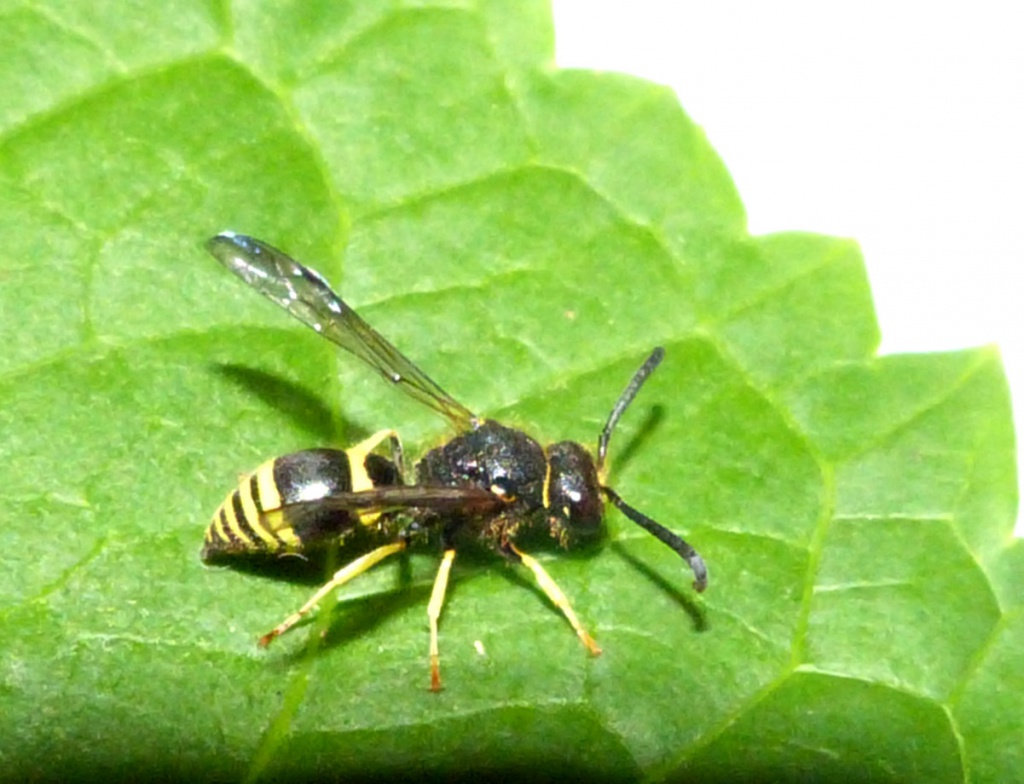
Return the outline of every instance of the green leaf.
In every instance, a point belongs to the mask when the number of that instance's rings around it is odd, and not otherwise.
[[[544,2],[318,2],[309,3],[41,4],[5,6],[0,29],[0,411],[5,567],[0,578],[0,767],[6,779],[322,777],[464,774],[713,780],[1012,781],[1024,762],[1018,724],[1024,689],[1023,550],[1011,534],[1016,508],[1014,444],[1006,385],[995,350],[875,358],[878,334],[859,250],[851,242],[801,234],[748,237],[741,202],[720,160],[668,91],[626,76],[552,70],[548,10]],[[634,505],[688,537],[709,563],[710,589],[697,597],[677,556],[613,512],[604,548],[580,553],[538,552],[605,653],[592,660],[530,579],[495,558],[460,556],[442,621],[443,694],[428,693],[425,607],[438,557],[430,551],[372,570],[341,591],[340,601],[263,653],[254,640],[302,603],[320,578],[203,568],[197,557],[207,519],[242,473],[271,456],[314,445],[345,444],[381,427],[399,426],[413,454],[452,436],[439,421],[231,278],[201,250],[203,240],[224,227],[257,235],[321,270],[359,311],[471,410],[523,427],[544,441],[569,438],[592,444],[612,402],[652,345],[668,352],[612,442],[613,485]]]

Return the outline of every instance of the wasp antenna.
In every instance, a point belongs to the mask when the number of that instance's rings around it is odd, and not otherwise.
[[[601,433],[598,445],[598,473],[602,476],[606,457],[608,444],[611,434],[621,416],[636,396],[643,384],[664,358],[664,348],[659,346],[655,348],[647,359],[634,375],[615,404]]]
[[[706,589],[708,580],[705,562],[695,549],[682,538],[629,505],[611,488],[602,485],[602,490],[611,502],[629,519],[643,528],[669,547],[678,554],[687,562],[695,577],[693,587],[699,593]]]

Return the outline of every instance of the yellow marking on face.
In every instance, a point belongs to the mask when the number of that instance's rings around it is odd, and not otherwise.
[[[550,508],[550,493],[551,471],[551,466],[550,461],[545,454],[546,468],[545,478],[543,484],[542,495],[543,507],[546,509]]]

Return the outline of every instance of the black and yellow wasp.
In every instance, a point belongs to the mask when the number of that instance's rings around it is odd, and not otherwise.
[[[457,545],[468,537],[532,571],[541,589],[565,616],[586,648],[595,656],[602,652],[574,614],[566,596],[537,560],[517,548],[516,536],[527,529],[546,528],[563,547],[596,534],[601,530],[604,498],[682,557],[694,572],[694,588],[700,592],[708,585],[704,560],[681,538],[625,503],[604,481],[608,442],[618,420],[663,357],[663,349],[656,348],[635,374],[613,408],[598,440],[596,461],[582,445],[567,440],[544,447],[522,432],[476,416],[444,391],[361,318],[333,292],[320,275],[258,239],[225,231],[209,240],[206,248],[226,267],[305,324],[373,367],[385,380],[444,416],[460,435],[427,453],[415,466],[414,481],[407,483],[401,443],[395,430],[383,430],[346,450],[310,449],[269,460],[244,479],[224,500],[206,531],[202,560],[213,563],[241,556],[308,553],[358,534],[369,546],[366,553],[342,568],[298,610],[259,640],[263,647],[295,625],[327,594],[386,558],[424,540],[437,542],[443,555],[428,605],[431,689],[440,690],[438,621]],[[387,443],[390,458],[375,451]]]

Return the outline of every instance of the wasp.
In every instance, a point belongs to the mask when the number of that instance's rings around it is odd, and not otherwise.
[[[546,529],[563,548],[593,537],[601,530],[605,500],[682,557],[693,571],[695,591],[706,589],[708,572],[701,556],[681,537],[627,504],[606,482],[606,458],[609,440],[620,418],[665,354],[658,346],[640,366],[613,407],[597,443],[596,458],[580,444],[565,440],[545,447],[523,432],[477,416],[455,400],[351,309],[316,272],[259,239],[225,231],[206,242],[208,252],[240,278],[321,335],[365,362],[387,381],[447,419],[459,435],[426,453],[407,476],[401,441],[395,430],[385,429],[347,449],[309,449],[268,460],[241,481],[218,508],[206,532],[201,558],[208,563],[255,555],[307,554],[358,537],[366,552],[339,570],[303,605],[258,641],[264,647],[300,622],[326,595],[389,557],[423,542],[439,543],[441,558],[428,605],[430,689],[441,690],[438,622],[458,544],[474,539],[512,563],[528,568],[547,597],[559,609],[591,655],[602,651],[580,622],[563,591],[536,559],[518,548],[515,540],[527,530]]]

